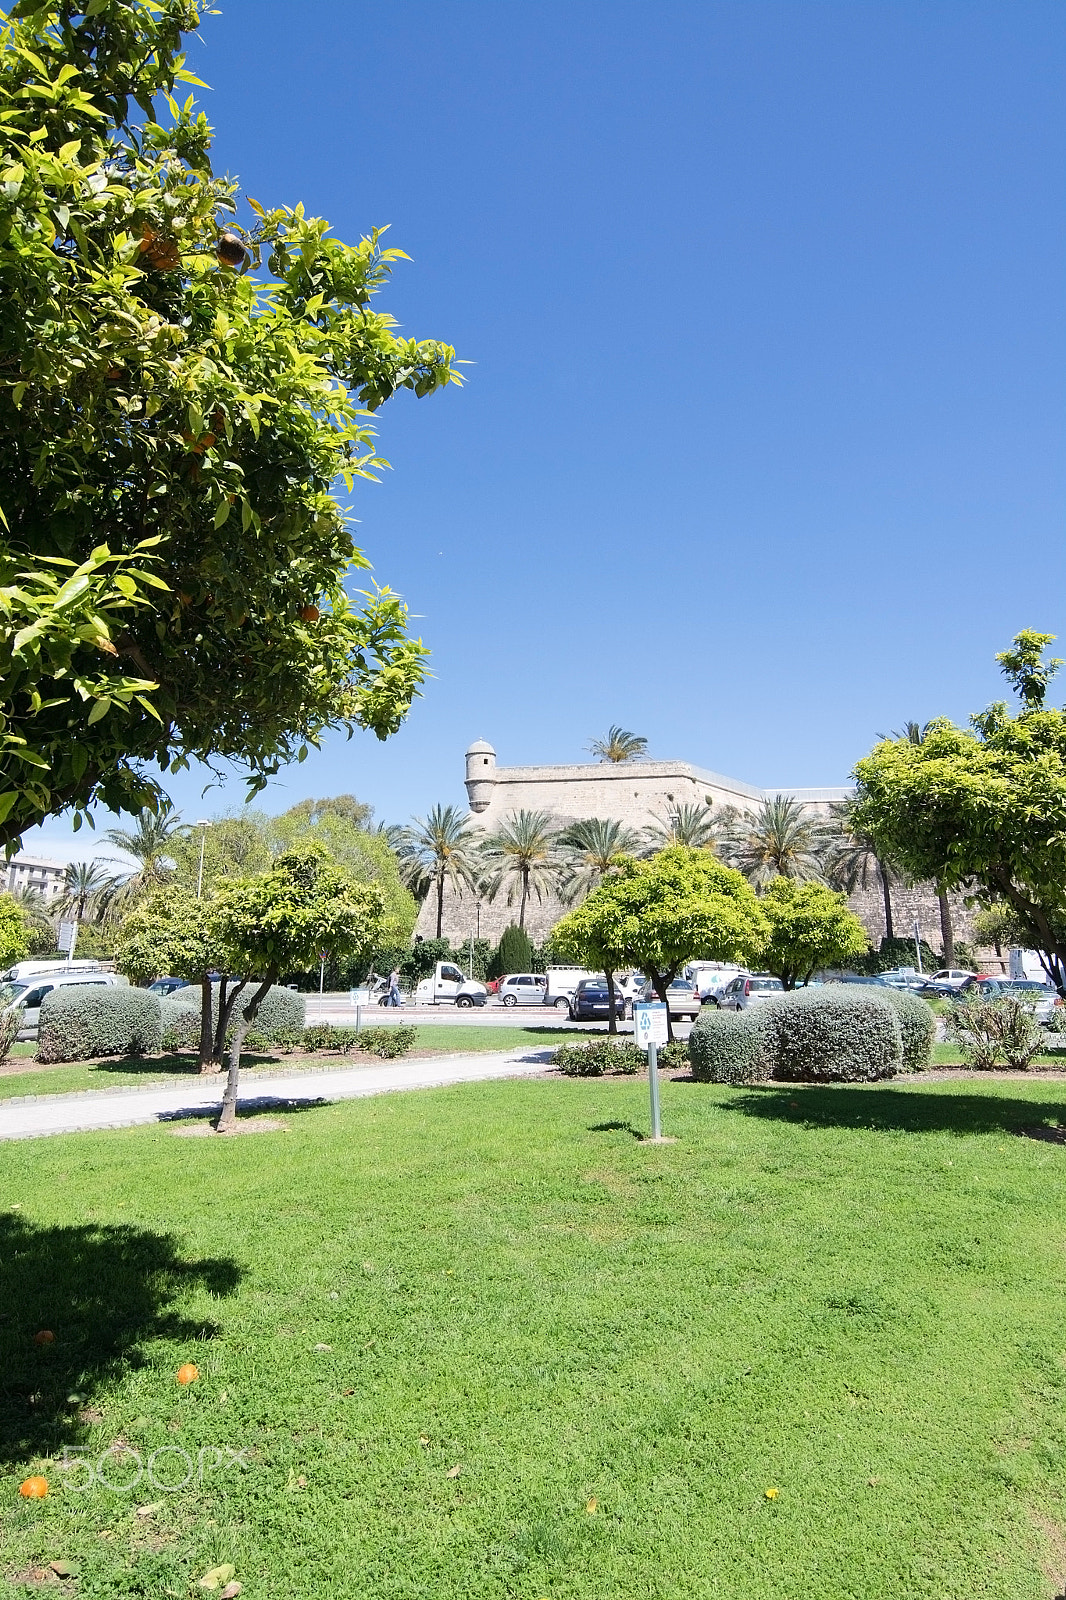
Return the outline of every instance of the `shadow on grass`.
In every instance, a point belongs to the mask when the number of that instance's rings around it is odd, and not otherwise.
[[[599,1133],[622,1131],[626,1132],[636,1139],[641,1140],[645,1137],[644,1133],[633,1126],[629,1121],[608,1121],[589,1126],[588,1131]]]
[[[963,1135],[998,1133],[1033,1134],[1036,1129],[1066,1123],[1066,1091],[1059,1100],[1012,1098],[996,1094],[980,1094],[858,1086],[817,1086],[797,1084],[770,1086],[745,1092],[722,1104],[723,1111],[798,1124],[893,1132],[947,1132]]]
[[[91,1071],[105,1076],[112,1073],[130,1075],[187,1077],[207,1082],[225,1077],[224,1071],[201,1075],[198,1066],[198,1056],[194,1053],[178,1053],[166,1055],[152,1056],[117,1057],[84,1063]],[[244,1052],[242,1056],[242,1067],[273,1066],[278,1064],[274,1056]],[[71,1067],[82,1063],[65,1063]]]
[[[131,1226],[37,1227],[19,1217],[0,1215],[0,1462],[13,1463],[51,1455],[81,1441],[87,1419],[80,1417],[100,1385],[146,1364],[141,1346],[149,1340],[166,1339],[187,1343],[213,1337],[219,1330],[215,1323],[187,1320],[175,1305],[190,1289],[204,1287],[217,1297],[234,1293],[242,1270],[231,1258],[187,1260],[174,1237]],[[35,1345],[34,1336],[43,1329],[53,1332],[54,1343]]]

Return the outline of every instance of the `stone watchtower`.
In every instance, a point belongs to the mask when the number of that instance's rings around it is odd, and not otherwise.
[[[470,810],[475,813],[484,812],[490,805],[496,780],[496,752],[487,741],[477,740],[466,751],[466,786]]]

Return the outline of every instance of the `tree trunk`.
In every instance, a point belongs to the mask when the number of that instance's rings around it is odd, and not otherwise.
[[[608,967],[605,971],[609,1002],[609,1034],[617,1035],[617,1021],[615,1011],[615,1000],[614,971]]]
[[[885,937],[888,941],[894,939],[894,926],[889,874],[885,864],[878,858],[877,863],[882,885],[886,929]]]
[[[212,1058],[217,1064],[216,1070],[220,1070],[224,1057],[226,1035],[236,1001],[245,987],[247,980],[243,980],[232,988],[228,989],[229,980],[223,976],[220,983],[218,1018],[216,1022]]]
[[[674,1038],[667,994],[667,987],[675,974],[663,975],[653,972],[652,977],[653,986],[659,999],[666,1007],[668,1042],[673,1042]]]
[[[220,1070],[220,1062],[215,1062],[213,1046],[212,989],[209,973],[205,972],[201,976],[201,1018],[199,1052],[199,1070],[201,1074],[213,1073]]]
[[[943,947],[943,958],[944,966],[949,969],[953,967],[955,958],[953,925],[947,893],[942,889],[938,889],[938,896]]]
[[[437,892],[437,904],[436,937],[439,941],[442,937],[444,881],[444,874],[442,870],[438,875]]]
[[[218,1118],[215,1124],[215,1132],[222,1134],[236,1132],[236,1119],[241,1051],[246,1034],[256,1019],[262,1001],[277,977],[272,968],[270,973],[240,1013],[230,1047],[226,1085]],[[243,981],[234,994],[234,999],[244,986]]]
[[[519,928],[524,931],[524,920],[528,895],[528,877],[524,872],[522,875],[522,890],[520,904]]]

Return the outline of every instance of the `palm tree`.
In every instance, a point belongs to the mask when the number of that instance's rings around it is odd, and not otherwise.
[[[562,865],[557,850],[557,836],[552,818],[548,813],[523,810],[511,814],[495,833],[484,838],[480,854],[486,869],[485,892],[492,901],[506,883],[508,905],[519,899],[519,927],[524,930],[524,919],[531,892],[540,900],[555,887]]]
[[[108,902],[116,887],[116,879],[102,870],[98,862],[93,861],[69,863],[66,868],[64,892],[58,903],[58,909],[73,913],[77,922],[83,922],[90,907],[96,917],[106,910]]]
[[[826,861],[826,877],[831,884],[849,894],[859,887],[866,889],[875,873],[880,881],[884,907],[886,940],[895,938],[891,888],[892,884],[899,881],[899,875],[879,851],[871,837],[853,829],[851,821],[853,801],[836,802],[830,807],[831,819]]]
[[[137,813],[136,825],[132,830],[112,829],[104,834],[107,841],[137,862],[137,869],[117,876],[109,907],[123,904],[161,885],[171,877],[176,867],[172,848],[188,831],[169,799],[164,799],[157,812],[145,807]]]
[[[641,843],[639,836],[619,821],[596,818],[589,818],[572,823],[558,836],[557,843],[560,853],[560,897],[568,906],[585,897],[616,867],[620,856],[637,854]]]
[[[447,882],[460,897],[464,887],[473,887],[476,875],[476,835],[470,825],[470,815],[451,805],[444,807],[437,804],[424,819],[413,818],[413,826],[393,826],[386,831],[386,836],[397,855],[401,879],[415,895],[424,898],[432,888],[436,889],[437,904],[436,937],[442,938],[444,889]]]
[[[674,807],[664,819],[653,824],[645,831],[650,854],[672,845],[682,845],[692,848],[714,848],[720,831],[718,817],[713,817],[711,805],[697,803],[683,803]]]
[[[798,881],[824,881],[821,853],[824,846],[824,828],[816,817],[809,815],[804,806],[789,795],[775,795],[763,800],[756,812],[742,814],[733,826],[726,842],[725,853],[731,864],[738,868],[759,891],[778,876],[792,877]]]
[[[646,754],[648,741],[645,737],[636,735],[616,725],[612,725],[605,737],[593,740],[586,748],[602,762],[620,763],[636,759]]]
[[[944,967],[950,968],[954,966],[954,932],[950,906],[946,890],[942,882],[938,882],[935,886],[938,900],[943,948]],[[918,746],[923,744],[933,724],[927,722],[924,726],[911,720],[904,723],[902,730],[894,731],[891,737]]]

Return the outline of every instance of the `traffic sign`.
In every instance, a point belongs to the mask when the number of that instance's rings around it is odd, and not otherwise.
[[[660,1002],[648,1003],[639,1002],[634,1004],[633,1009],[635,1040],[637,1047],[645,1050],[651,1045],[667,1044],[669,1036],[666,1005]]]

